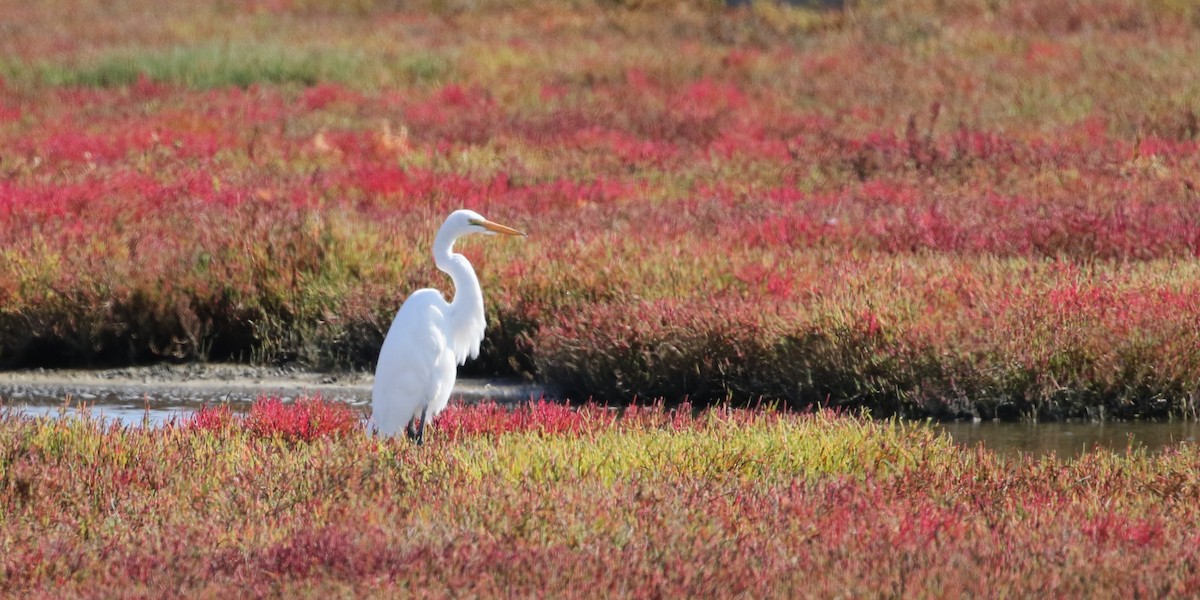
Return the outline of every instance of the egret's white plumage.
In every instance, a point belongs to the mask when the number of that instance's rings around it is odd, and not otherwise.
[[[455,287],[455,297],[448,303],[439,291],[429,288],[416,291],[405,301],[395,318],[384,341],[377,364],[372,395],[372,418],[379,434],[392,435],[405,428],[409,436],[422,444],[424,425],[446,407],[453,387],[457,366],[478,355],[486,324],[481,286],[467,258],[451,251],[457,238],[472,233],[526,235],[518,231],[489,221],[473,211],[459,210],[451,214],[439,229],[434,241],[433,250],[436,267],[450,275]],[[421,423],[415,430],[414,422]]]

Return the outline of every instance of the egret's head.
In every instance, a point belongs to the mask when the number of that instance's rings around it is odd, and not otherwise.
[[[457,210],[449,216],[443,227],[451,229],[460,235],[471,233],[481,233],[491,235],[498,234],[526,236],[526,234],[517,230],[488,220],[481,215],[471,210]]]

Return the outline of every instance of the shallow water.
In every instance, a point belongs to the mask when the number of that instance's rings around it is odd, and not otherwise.
[[[224,405],[236,412],[247,411],[254,400],[267,396],[290,402],[297,398],[319,396],[327,400],[343,402],[367,412],[370,398],[370,385],[361,381],[337,384],[314,385],[304,382],[265,381],[172,382],[132,385],[127,382],[111,387],[91,379],[80,381],[54,379],[53,383],[38,381],[0,382],[0,409],[31,416],[70,417],[85,413],[109,422],[130,426],[160,426],[171,421],[188,417],[205,405]],[[451,400],[469,404],[489,400],[505,404],[514,404],[544,397],[545,390],[528,382],[499,380],[459,379]]]
[[[1169,422],[1138,422],[1086,422],[1048,423],[969,422],[939,423],[931,426],[949,434],[956,443],[971,447],[981,444],[986,448],[1007,455],[1025,454],[1036,455],[1056,454],[1060,457],[1073,457],[1095,448],[1099,448],[1122,453],[1132,449],[1144,449],[1149,452],[1158,452],[1182,442],[1196,444],[1200,439],[1200,423],[1179,421]]]
[[[194,413],[202,405],[198,404],[173,404],[161,402],[154,402],[139,404],[123,402],[97,403],[82,405],[75,403],[68,404],[36,403],[22,402],[11,406],[15,413],[36,416],[68,417],[79,415],[84,412],[107,421],[132,426],[160,426],[174,419],[181,419]]]
[[[231,391],[198,392],[191,390],[164,389],[136,394],[127,389],[108,391],[85,387],[53,393],[35,390],[28,393],[0,396],[0,405],[17,413],[34,416],[70,417],[85,413],[104,420],[130,426],[160,426],[172,420],[188,417],[205,405],[215,406],[222,405],[230,407],[234,412],[247,411],[254,400],[267,393],[286,402],[292,401],[297,397],[312,394],[279,389],[267,392]],[[344,402],[357,406],[365,406],[370,398],[360,394],[328,392],[321,395],[324,399]]]
[[[1200,422],[1174,422],[1036,423],[968,422],[936,423],[929,426],[946,433],[957,443],[970,448],[981,444],[987,449],[1009,456],[1024,454],[1039,456],[1053,453],[1060,457],[1073,457],[1095,448],[1120,452],[1140,448],[1153,453],[1183,442],[1193,444],[1200,443]],[[29,395],[0,397],[0,405],[17,413],[35,416],[73,416],[83,411],[105,420],[131,426],[159,426],[172,420],[185,418],[206,404],[228,404],[234,411],[247,410],[254,394],[228,394],[182,400],[179,392],[171,391],[161,394],[144,394],[139,398],[131,398],[126,391],[107,393],[101,390],[87,389],[64,395]],[[527,385],[496,384],[484,382],[464,382],[464,393],[453,396],[458,401],[477,402],[485,398],[513,404],[541,396],[537,390]],[[344,393],[327,394],[325,398],[343,401],[366,409],[369,396],[359,389]],[[275,393],[286,401],[293,399],[289,393]]]

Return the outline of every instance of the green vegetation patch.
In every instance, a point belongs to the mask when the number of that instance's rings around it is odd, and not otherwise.
[[[234,43],[204,43],[163,49],[141,48],[134,50],[115,50],[84,58],[73,64],[40,62],[7,66],[8,75],[16,80],[29,79],[52,86],[77,85],[96,87],[115,87],[131,85],[141,79],[202,89],[230,86],[245,88],[255,84],[295,84],[309,86],[322,81],[344,81],[353,79],[362,68],[364,59],[361,53],[335,48],[306,48],[268,44]],[[417,68],[425,72],[434,67],[421,64]]]

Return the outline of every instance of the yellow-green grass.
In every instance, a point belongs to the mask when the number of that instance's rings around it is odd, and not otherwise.
[[[497,407],[454,408],[431,429],[423,448],[402,439],[376,439],[357,431],[293,442],[267,429],[182,423],[154,429],[107,426],[87,417],[40,419],[0,414],[0,585],[20,596],[245,595],[523,595],[648,597],[662,595],[826,597],[832,594],[994,595],[1186,596],[1197,591],[1195,532],[1198,453],[1187,444],[1159,454],[1090,452],[1076,459],[1003,459],[983,450],[964,450],[922,426],[819,413],[805,416],[719,409],[693,416],[644,407],[617,420],[599,406],[572,412],[546,404],[509,411]]]

